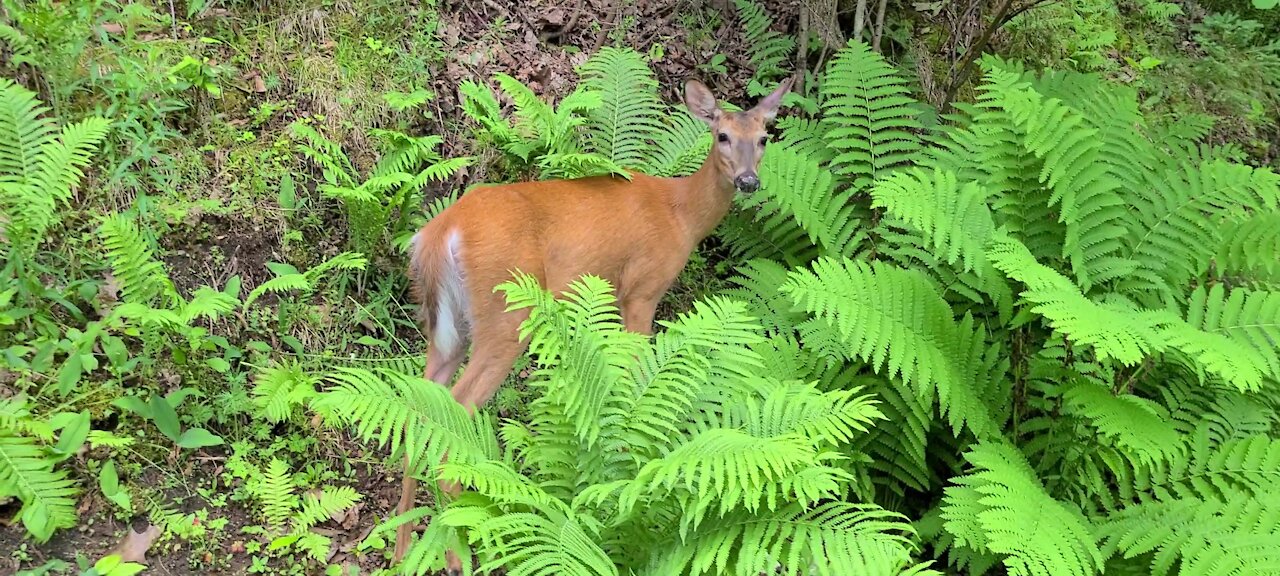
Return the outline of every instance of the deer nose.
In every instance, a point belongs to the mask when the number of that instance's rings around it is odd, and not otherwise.
[[[734,182],[737,189],[742,192],[748,193],[752,193],[758,190],[760,186],[760,182],[756,174],[752,173],[749,173],[738,176]]]

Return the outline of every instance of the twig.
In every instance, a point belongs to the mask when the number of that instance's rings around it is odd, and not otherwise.
[[[985,48],[993,34],[1004,22],[1004,17],[1012,6],[1014,0],[1004,0],[992,21],[983,31],[977,40],[966,50],[957,66],[952,68],[951,72],[948,76],[947,88],[939,110],[940,113],[945,113],[950,110],[951,103],[960,85],[967,79],[969,70],[978,53]]]
[[[615,27],[621,18],[621,14],[623,7],[621,2],[614,2],[615,9],[612,12],[609,22],[602,27],[592,48],[588,53],[593,54],[597,52],[603,45],[610,32],[611,28]]]
[[[809,24],[810,12],[809,5],[801,1],[799,19],[799,44],[797,54],[798,61],[796,67],[799,72],[796,79],[795,92],[804,95],[804,84],[807,74],[809,39]]]
[[[857,0],[855,15],[853,34],[854,39],[861,40],[862,34],[864,30],[866,21],[866,16],[867,0]]]
[[[566,24],[559,29],[548,34],[543,40],[548,41],[556,40],[569,34],[574,28],[578,20],[582,10],[583,0],[576,0],[573,10],[569,19]]]
[[[884,27],[884,22],[886,10],[887,0],[880,0],[877,12],[876,21],[874,25],[873,32],[872,48],[874,52],[879,53],[881,52],[880,44]]]
[[[176,12],[175,5],[173,0],[168,0],[168,4],[171,18],[171,35],[174,40],[177,40],[177,25]]]

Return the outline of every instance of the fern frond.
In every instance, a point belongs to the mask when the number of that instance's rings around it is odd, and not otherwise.
[[[287,361],[280,364],[274,364],[257,375],[252,393],[254,402],[264,417],[270,422],[280,422],[289,418],[296,406],[304,404],[316,395],[314,387],[318,379],[304,371],[299,364]]]
[[[336,386],[320,393],[312,403],[313,409],[328,417],[353,426],[359,438],[383,446],[390,445],[394,458],[406,454],[410,471],[416,474],[439,463],[446,451],[451,461],[466,462],[481,460],[498,453],[490,420],[483,417],[473,418],[442,386],[425,383],[420,377],[382,369],[339,368],[326,377]]]
[[[361,500],[362,495],[351,486],[339,486],[337,487],[328,487],[318,492],[310,491],[303,494],[299,511],[294,520],[294,530],[307,530],[327,520],[338,516]]]
[[[687,176],[697,171],[705,161],[711,146],[711,135],[705,123],[691,116],[682,104],[666,112],[667,122],[657,133],[652,135],[653,142],[648,155],[648,166],[647,173],[654,176],[669,177]]]
[[[806,118],[801,116],[788,116],[778,120],[776,125],[781,134],[776,142],[778,146],[793,150],[805,157],[818,162],[823,165],[829,164],[835,158],[835,153],[827,144],[825,138],[830,126],[821,119]]]
[[[1108,164],[1100,160],[1102,145],[1097,129],[1088,127],[1082,116],[1057,99],[1043,97],[1015,74],[993,67],[987,71],[987,83],[983,89],[991,94],[1025,135],[1024,147],[1044,162],[1039,180],[1052,191],[1047,200],[1050,207],[1061,203],[1060,216],[1067,229],[1061,255],[1070,261],[1075,276],[1087,292],[1092,286],[1131,272],[1134,265],[1122,257],[1120,240],[1125,234],[1125,203],[1118,191],[1118,181],[1108,173]]]
[[[789,280],[789,269],[776,261],[765,259],[755,259],[747,262],[735,270],[736,274],[729,279],[730,283],[738,286],[724,291],[726,296],[747,304],[747,311],[752,317],[756,318],[767,332],[780,334],[792,332],[805,318],[804,312],[797,308],[793,300],[779,289]]]
[[[855,441],[852,447],[873,456],[869,467],[877,473],[872,480],[895,494],[902,494],[906,488],[924,492],[932,483],[931,474],[926,464],[926,448],[928,444],[928,432],[932,423],[932,417],[929,406],[921,402],[911,389],[898,381],[876,378],[868,391],[875,393],[878,401],[877,408],[887,416],[886,421],[880,423],[867,435]]]
[[[612,286],[605,280],[589,275],[571,282],[560,300],[555,298],[526,275],[519,275],[517,281],[500,284],[496,289],[505,293],[511,309],[532,308],[528,319],[521,327],[521,333],[530,337],[530,349],[539,367],[528,384],[544,393],[535,403],[538,410],[554,407],[556,415],[574,430],[574,434],[588,449],[593,447],[607,428],[616,423],[621,416],[618,390],[631,388],[627,367],[638,343],[632,334],[624,333]]]
[[[602,48],[579,67],[581,86],[599,93],[602,104],[590,111],[585,128],[585,147],[621,168],[645,170],[652,166],[649,150],[651,140],[664,130],[661,120],[665,112],[657,94],[658,84],[642,55],[629,48],[606,47]]]
[[[322,135],[306,122],[296,121],[289,126],[292,135],[303,140],[296,148],[320,167],[326,183],[332,186],[355,187],[358,174],[351,162],[338,144]]]
[[[761,190],[768,200],[760,205],[758,219],[767,218],[775,214],[785,214],[807,233],[809,241],[819,248],[819,254],[827,256],[852,255],[864,235],[860,228],[860,221],[855,215],[850,193],[837,191],[834,176],[816,162],[788,149],[773,145],[767,150],[760,168]]]
[[[851,180],[855,191],[865,190],[886,171],[907,163],[919,148],[919,140],[912,131],[921,128],[912,106],[918,103],[911,97],[905,82],[880,54],[872,51],[868,45],[856,39],[851,39],[846,46],[839,50],[825,72],[822,85],[824,121],[831,126],[826,135],[827,145],[839,152],[832,162],[835,172]]]
[[[1083,417],[1103,436],[1114,440],[1118,446],[1132,453],[1136,458],[1146,461],[1156,461],[1176,451],[1181,443],[1181,438],[1169,419],[1158,411],[1154,403],[1129,394],[1114,394],[1100,385],[1086,381],[1077,381],[1063,393],[1064,412]]]
[[[1275,185],[1267,172],[1216,160],[1196,162],[1191,159],[1175,157],[1167,160],[1164,167],[1146,184],[1154,191],[1132,200],[1136,221],[1125,250],[1140,267],[1119,286],[1123,289],[1135,292],[1145,290],[1180,295],[1182,286],[1205,269],[1221,243],[1222,221],[1239,221],[1243,209],[1266,210],[1274,203]]]
[[[214,320],[233,311],[240,302],[237,298],[208,286],[200,286],[192,295],[191,300],[182,303],[178,314],[183,323],[188,324],[199,318]]]
[[[1226,500],[1237,494],[1263,494],[1280,490],[1280,441],[1261,435],[1229,440],[1214,447],[1207,432],[1201,431],[1192,438],[1190,450],[1169,457],[1161,464],[1133,477],[1130,484],[1122,486],[1122,493],[1146,501],[1152,499],[1166,501],[1183,499]]]
[[[294,492],[296,485],[291,472],[287,463],[274,457],[257,482],[253,486],[253,493],[262,506],[262,513],[269,525],[277,529],[287,526],[292,518],[298,502]]]
[[[450,526],[468,528],[479,541],[483,561],[478,570],[486,572],[501,568],[510,576],[529,576],[554,574],[569,576],[617,576],[618,572],[612,561],[595,542],[590,519],[567,509],[563,504],[536,510],[494,514],[488,507],[474,506],[452,506],[434,521]]]
[[[161,262],[155,258],[151,248],[140,232],[135,221],[120,214],[112,214],[105,218],[98,229],[115,277],[119,285],[123,302],[147,305],[161,303],[167,307],[177,296],[176,291]]]
[[[678,488],[693,493],[686,512],[687,519],[695,529],[706,510],[714,503],[718,503],[721,514],[738,506],[754,511],[759,506],[766,484],[776,483],[810,465],[818,454],[804,437],[794,434],[763,438],[730,428],[713,428],[698,435],[663,457],[649,461],[621,493],[619,505],[625,510],[631,509],[642,499],[668,494]]]
[[[803,574],[840,575],[855,566],[858,574],[870,576],[896,576],[904,574],[938,574],[913,565],[911,537],[915,534],[904,518],[873,505],[832,502],[808,510],[793,505],[770,513],[751,515],[736,514],[710,521],[684,544],[652,551],[650,574],[727,574],[750,575],[762,573],[777,573],[791,576]]]
[[[752,80],[762,84],[786,75],[787,71],[781,66],[795,49],[795,39],[771,29],[773,25],[773,19],[763,7],[751,0],[734,0],[742,24],[749,49],[748,57],[753,67]]]
[[[1093,575],[1102,569],[1104,559],[1093,540],[1089,523],[1082,515],[1050,497],[1023,455],[1009,444],[981,442],[964,455],[974,468],[967,474],[952,479],[953,486],[946,487],[942,512],[946,530],[955,536],[957,545],[1004,555],[1003,564],[1010,575],[1021,576]]]
[[[1241,274],[1275,281],[1280,279],[1280,213],[1259,213],[1247,219],[1228,223],[1221,230],[1221,240],[1215,254],[1214,263],[1219,270],[1229,274]]]
[[[971,319],[960,325],[951,315],[951,309],[922,274],[875,262],[868,264],[847,259],[840,261],[823,258],[809,268],[792,271],[790,280],[780,289],[816,317],[801,326],[801,333],[806,339],[825,332],[834,332],[844,347],[844,356],[869,363],[872,369],[889,377],[897,376],[916,386],[919,394],[932,396],[935,390],[945,410],[952,410],[952,422],[957,432],[962,422],[980,435],[991,430],[990,416],[977,400],[975,376],[978,372],[974,352],[983,348],[981,334],[963,334],[972,331]]]
[[[1134,365],[1149,355],[1162,349],[1162,340],[1156,331],[1168,320],[1163,317],[1129,308],[1102,305],[1087,299],[1071,281],[1052,269],[1037,262],[1028,249],[1015,239],[1004,236],[995,238],[988,249],[988,255],[994,266],[1026,286],[1021,296],[1033,304],[1031,311],[1044,317],[1054,329],[1060,332],[1073,342],[1093,347],[1100,359],[1113,358],[1126,365]]]
[[[1108,518],[1098,529],[1098,536],[1103,542],[1103,554],[1109,557],[1122,551],[1124,558],[1150,556],[1147,574],[1162,576],[1176,572],[1179,576],[1275,574],[1280,568],[1280,492],[1270,492],[1257,496],[1234,495],[1226,500],[1187,498],[1133,506]]]
[[[932,247],[938,257],[950,264],[963,261],[962,271],[976,271],[980,275],[986,270],[985,247],[994,231],[994,223],[986,202],[987,192],[980,186],[972,182],[961,185],[954,174],[935,169],[932,174],[917,168],[892,174],[872,188],[873,207],[884,208],[892,215],[925,234],[932,242]]]
[[[78,492],[74,483],[63,470],[54,470],[55,460],[32,439],[19,434],[8,427],[0,427],[0,497],[16,497],[21,504],[18,515],[27,531],[40,543],[46,542],[57,530],[75,526],[78,518],[75,497]]]
[[[0,181],[12,179],[19,181],[32,177],[38,169],[39,155],[42,149],[56,140],[57,131],[51,123],[40,117],[50,109],[39,101],[37,95],[7,78],[0,78]]]
[[[1280,379],[1280,293],[1252,291],[1238,288],[1228,292],[1221,283],[1207,289],[1202,286],[1193,291],[1188,301],[1187,323],[1194,328],[1225,336],[1262,357],[1273,379]]]
[[[494,502],[505,505],[519,504],[536,508],[551,508],[560,502],[539,487],[506,463],[493,461],[462,464],[450,462],[443,465],[439,477],[443,481],[456,482],[490,499]]]

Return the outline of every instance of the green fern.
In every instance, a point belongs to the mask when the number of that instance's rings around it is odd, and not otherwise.
[[[1155,461],[1177,450],[1182,440],[1167,416],[1161,414],[1154,403],[1133,395],[1125,394],[1117,395],[1092,382],[1077,381],[1063,393],[1064,412],[1085,418],[1102,436],[1113,439],[1117,445],[1133,453],[1135,457],[1149,461]]]
[[[142,235],[135,221],[120,214],[114,214],[104,218],[99,230],[107,256],[111,264],[115,278],[120,287],[122,302],[170,307],[179,297],[162,264],[155,256],[147,241]]]
[[[800,326],[801,334],[807,338],[833,332],[844,347],[846,357],[868,363],[872,369],[889,377],[898,377],[916,386],[919,395],[932,397],[935,391],[943,409],[950,413],[953,427],[958,431],[962,423],[981,435],[990,431],[993,424],[989,412],[977,396],[977,376],[984,352],[982,333],[974,331],[970,320],[958,324],[951,316],[950,309],[922,274],[874,262],[870,264],[848,260],[820,259],[809,269],[795,270],[781,291],[792,296],[796,303],[816,317]]]
[[[435,478],[458,482],[468,491],[435,515],[426,535],[410,551],[405,571],[418,573],[438,564],[452,534],[465,534],[487,571],[501,568],[511,574],[702,573],[732,565],[736,574],[771,568],[774,562],[789,558],[788,574],[813,566],[820,573],[831,573],[846,561],[859,558],[887,574],[924,570],[912,562],[909,529],[877,506],[823,503],[842,495],[854,477],[839,466],[846,459],[838,450],[862,436],[880,416],[869,396],[856,388],[824,392],[811,384],[762,376],[763,364],[755,349],[766,344],[743,304],[721,298],[698,303],[650,340],[623,330],[610,284],[585,276],[556,296],[522,274],[499,287],[512,308],[530,311],[520,331],[528,339],[536,369],[526,384],[537,393],[527,423],[508,422],[500,431],[507,453],[476,447],[493,440],[463,440],[477,429],[441,387],[403,385],[419,394],[418,409],[372,398],[383,394],[373,383],[351,379],[316,402],[325,414],[336,408],[350,415],[365,438],[396,438],[405,424],[432,429],[414,436],[432,461],[447,447],[451,460],[439,468]],[[417,409],[425,417],[460,422],[450,425],[418,425],[413,419]],[[720,542],[715,549],[687,544],[706,538]],[[680,529],[652,531],[654,524]],[[404,515],[420,519],[426,510]]]
[[[485,419],[472,419],[442,386],[422,386],[420,377],[383,369],[339,368],[326,377],[335,386],[324,391],[310,404],[331,423],[353,424],[359,437],[391,448],[394,457],[408,456],[411,473],[419,474],[438,463],[446,451],[452,461],[464,462],[496,454],[497,449],[489,421]]]
[[[833,171],[850,180],[855,190],[866,190],[888,170],[906,164],[919,149],[919,141],[913,131],[922,128],[912,107],[916,104],[900,76],[882,57],[863,42],[853,39],[837,53],[825,72],[821,87],[823,98],[823,119],[829,126],[826,136],[827,145],[839,152],[832,161]]]
[[[633,50],[604,47],[579,67],[580,85],[600,95],[601,105],[589,111],[584,138],[586,147],[615,165],[630,169],[645,169],[653,165],[648,153],[650,148],[649,141],[664,130],[661,120],[664,114],[663,106],[657,95],[658,83],[641,55]]]
[[[974,468],[970,473],[952,479],[954,485],[946,488],[942,513],[946,530],[955,537],[956,545],[1003,555],[1003,564],[1010,575],[1090,575],[1102,571],[1103,557],[1093,540],[1090,523],[1077,512],[1050,497],[1023,455],[1014,447],[1001,443],[980,443],[964,455]]]
[[[1197,576],[1214,574],[1255,575],[1273,574],[1280,570],[1280,558],[1270,551],[1280,548],[1280,522],[1276,510],[1280,509],[1280,493],[1272,492],[1256,497],[1236,497],[1226,501],[1190,499],[1153,503],[1135,507],[1112,518],[1099,529],[1099,535],[1104,541],[1103,552],[1107,557],[1122,551],[1125,558],[1150,556],[1147,573],[1160,576],[1175,573],[1181,576]]]
[[[302,291],[305,295],[315,289],[317,284],[328,272],[336,270],[364,270],[368,260],[362,255],[357,253],[343,252],[303,272],[298,272],[292,266],[284,265],[277,268],[277,277],[262,283],[255,287],[244,300],[243,308],[247,310],[249,306],[264,294],[269,293],[283,293],[293,291]]]
[[[57,530],[75,526],[78,518],[75,497],[78,492],[65,470],[55,470],[56,459],[51,455],[32,438],[21,433],[16,426],[0,425],[0,497],[17,499],[21,504],[18,515],[27,531],[40,543],[46,542]]]
[[[1119,181],[1108,172],[1108,164],[1100,160],[1102,145],[1098,130],[1086,126],[1083,117],[1056,99],[1045,98],[1011,72],[990,68],[984,88],[1011,117],[1017,127],[1025,133],[1024,147],[1044,162],[1040,179],[1050,191],[1048,205],[1061,204],[1060,217],[1066,228],[1066,236],[1061,255],[1070,261],[1076,277],[1086,291],[1093,285],[1132,272],[1134,265],[1119,256],[1124,228],[1121,223],[1125,217],[1123,198],[1117,192]]]
[[[1221,229],[1221,241],[1214,256],[1214,262],[1217,268],[1227,274],[1252,277],[1269,282],[1272,286],[1280,284],[1280,214],[1272,213],[1260,213],[1252,216],[1248,219],[1228,222]]]
[[[262,515],[269,525],[277,529],[287,526],[296,511],[298,504],[294,490],[296,485],[287,463],[274,457],[253,486],[252,492],[262,507]]]
[[[939,258],[952,265],[962,261],[961,271],[977,271],[980,275],[991,272],[985,260],[985,248],[994,231],[994,224],[987,203],[988,192],[972,182],[961,185],[954,174],[935,170],[932,175],[920,169],[910,169],[893,175],[883,180],[872,189],[873,207],[883,208],[906,224],[929,235],[930,246]]]
[[[749,60],[753,67],[752,84],[756,89],[749,88],[748,93],[753,96],[760,96],[769,92],[763,86],[768,83],[774,82],[788,74],[787,70],[782,66],[795,50],[795,39],[791,37],[772,30],[773,19],[762,6],[751,0],[734,0],[744,31],[744,35],[749,47]]]
[[[58,221],[58,204],[67,201],[83,176],[81,169],[89,165],[95,150],[105,137],[111,125],[109,119],[93,116],[58,129],[53,121],[43,116],[49,109],[41,104],[36,95],[8,79],[0,78],[0,215],[5,221],[5,243],[0,243],[0,253],[7,261],[6,267],[16,265],[14,261],[31,259],[49,230]]]
[[[253,399],[264,417],[269,421],[278,423],[289,418],[296,406],[302,405],[315,396],[315,378],[303,371],[302,367],[295,363],[286,362],[271,366],[257,376],[253,391]]]
[[[659,551],[651,574],[730,574],[753,575],[761,573],[839,575],[843,570],[856,566],[859,573],[868,575],[941,574],[912,562],[910,537],[913,531],[899,516],[873,506],[836,502],[821,505],[809,510],[794,506],[762,516],[732,515],[709,529],[699,531],[688,543],[669,550]]]
[[[712,141],[710,131],[706,129],[706,124],[690,115],[685,107],[682,105],[666,111],[668,122],[657,134],[653,135],[653,142],[649,156],[648,173],[653,176],[666,177],[687,176],[697,171],[703,164],[709,152]]]

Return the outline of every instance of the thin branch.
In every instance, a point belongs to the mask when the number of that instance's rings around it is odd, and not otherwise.
[[[884,22],[886,10],[887,0],[880,0],[877,12],[876,20],[874,25],[873,32],[872,48],[874,52],[878,53],[882,52],[880,46],[884,27]]]
[[[866,22],[867,0],[857,0],[853,33],[853,37],[860,41],[864,30]]]
[[[582,11],[583,0],[576,0],[572,13],[566,24],[559,29],[548,34],[543,40],[546,41],[556,40],[569,34],[574,28],[579,18]]]
[[[977,40],[966,50],[957,66],[952,68],[951,72],[948,76],[947,88],[939,110],[942,114],[949,111],[953,99],[957,90],[967,80],[970,68],[979,53],[985,49],[990,39],[998,28],[1003,25],[1005,16],[1012,7],[1013,0],[1004,0],[991,22],[983,31]]]

